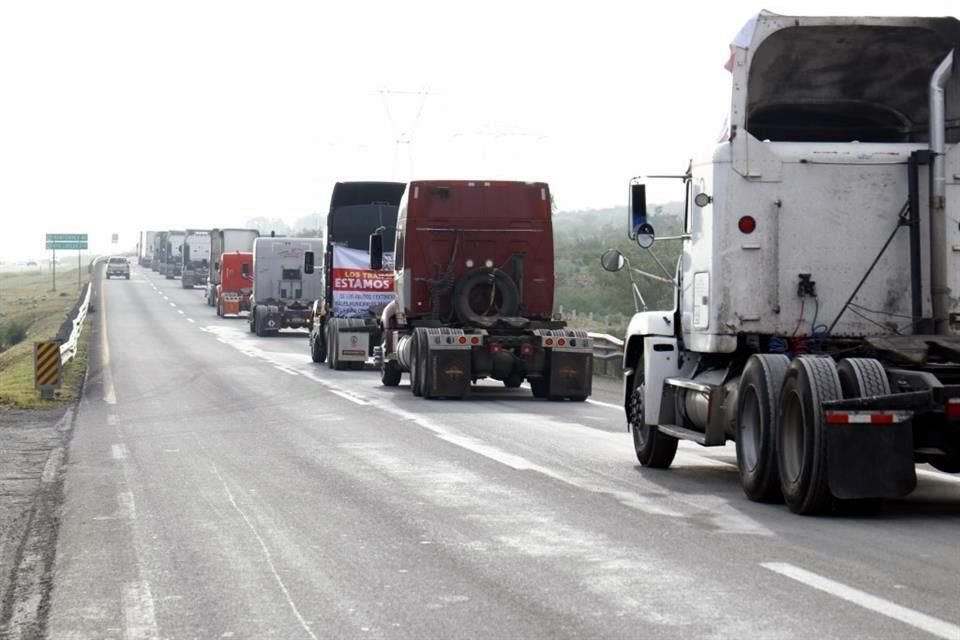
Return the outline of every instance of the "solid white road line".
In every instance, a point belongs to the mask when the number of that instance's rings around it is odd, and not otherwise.
[[[107,292],[105,288],[101,288],[99,316],[100,316],[101,352],[101,366],[103,386],[103,398],[106,403],[110,405],[115,405],[117,401],[110,368],[110,355],[106,321],[107,311]]]
[[[620,411],[624,410],[623,406],[613,404],[588,398],[586,401],[587,403],[608,408],[614,409]]]
[[[267,564],[294,615],[308,636],[313,640],[319,640],[312,630],[294,602],[290,593],[279,573],[273,561],[271,553],[265,542],[250,519],[237,503],[232,492],[215,464],[210,463],[215,476],[220,480],[228,500],[233,508],[241,517],[258,542]]]
[[[926,632],[932,635],[949,640],[960,638],[960,626],[923,614],[800,568],[788,563],[771,562],[760,564],[765,568],[819,590]]]

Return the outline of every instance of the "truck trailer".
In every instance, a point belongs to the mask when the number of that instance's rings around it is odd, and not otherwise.
[[[210,232],[206,230],[187,229],[183,245],[181,271],[181,282],[182,288],[192,288],[197,285],[206,285],[211,259],[211,239]]]
[[[638,462],[647,467],[669,467],[681,439],[713,447],[735,440],[739,473],[746,496],[755,501],[784,501],[795,514],[816,514],[844,506],[844,500],[873,504],[910,494],[917,482],[916,465],[926,463],[944,472],[960,473],[960,337],[960,240],[960,127],[960,87],[953,54],[960,46],[960,22],[953,18],[791,17],[762,13],[744,29],[731,48],[732,94],[728,133],[705,161],[695,162],[672,181],[676,199],[686,202],[684,233],[674,239],[658,238],[645,209],[648,188],[671,179],[636,179],[630,187],[629,236],[653,252],[655,240],[683,243],[676,272],[663,275],[675,290],[673,309],[637,312],[627,328],[624,357],[624,408]],[[602,258],[605,269],[631,267],[615,250]]]
[[[326,226],[326,243],[323,259],[324,295],[313,304],[313,325],[310,332],[309,345],[312,360],[318,363],[327,362],[331,369],[362,368],[381,343],[379,318],[383,308],[393,299],[393,279],[382,272],[369,269],[368,237],[379,229],[383,238],[386,261],[391,264],[393,252],[398,206],[406,185],[393,182],[339,182],[334,186]]]
[[[259,236],[259,231],[252,229],[242,229],[229,228],[225,229],[213,229],[210,233],[211,254],[206,291],[207,304],[212,307],[216,306],[217,287],[221,281],[221,256],[225,253],[243,252],[252,253],[254,240]]]
[[[155,244],[155,239],[158,232],[154,231],[141,231],[138,249],[138,264],[142,267],[148,268],[152,267]]]
[[[173,279],[182,275],[182,261],[183,245],[186,235],[184,231],[175,231],[171,230],[166,233],[166,240],[163,261],[160,268],[160,273],[167,279]]]
[[[253,253],[236,251],[222,254],[219,263],[219,282],[216,289],[216,308],[218,316],[238,315],[242,312],[250,312],[250,300],[252,291],[253,273]]]
[[[488,376],[516,389],[527,379],[534,397],[584,401],[592,389],[592,341],[585,331],[568,330],[563,322],[553,319],[554,265],[550,191],[544,182],[472,181],[411,181],[400,203],[394,260],[394,299],[381,314],[383,341],[378,355],[383,385],[398,386],[404,371],[410,374],[410,389],[415,396],[461,398],[468,396],[473,382]],[[375,234],[370,241],[371,268],[382,267],[382,234]]]
[[[155,233],[153,255],[150,267],[155,272],[161,272],[163,264],[165,263],[165,257],[167,242],[167,231],[159,231]]]
[[[312,324],[311,303],[323,293],[322,273],[305,273],[304,266],[306,252],[320,253],[324,241],[319,238],[294,238],[262,237],[255,240],[253,250],[253,277],[249,319],[250,331],[259,336],[273,336],[283,329],[310,328]]]

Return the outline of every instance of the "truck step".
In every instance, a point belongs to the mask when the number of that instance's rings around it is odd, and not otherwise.
[[[679,439],[692,441],[705,446],[707,445],[707,436],[702,432],[677,425],[669,424],[662,424],[657,426],[660,432]]]
[[[664,380],[665,384],[672,386],[694,391],[706,393],[710,393],[713,388],[711,385],[698,382],[688,378],[673,377],[669,377]]]

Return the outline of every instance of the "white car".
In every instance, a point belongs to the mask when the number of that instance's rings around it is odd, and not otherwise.
[[[106,271],[106,278],[108,279],[114,276],[130,279],[130,267],[127,258],[120,256],[115,256],[108,259]]]

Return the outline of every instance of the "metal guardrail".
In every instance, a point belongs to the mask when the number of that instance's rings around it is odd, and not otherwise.
[[[609,377],[620,377],[622,373],[622,364],[624,341],[609,334],[589,332],[589,337],[593,339],[594,374]]]
[[[89,282],[86,288],[86,292],[83,300],[73,321],[73,327],[70,335],[66,342],[61,344],[60,349],[61,363],[65,364],[75,356],[80,334],[89,308],[92,286]]]

